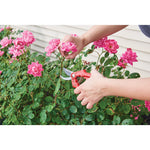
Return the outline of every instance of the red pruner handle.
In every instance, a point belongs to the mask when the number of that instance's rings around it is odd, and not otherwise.
[[[80,84],[78,82],[77,77],[84,77],[85,79],[90,78],[91,74],[87,72],[85,71],[87,70],[82,70],[80,71],[74,72],[71,74],[72,82],[72,86],[75,88],[79,86]]]

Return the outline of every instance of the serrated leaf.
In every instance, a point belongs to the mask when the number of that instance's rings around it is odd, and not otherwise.
[[[109,58],[105,61],[104,66],[110,65],[109,64],[114,60],[112,58]]]
[[[106,111],[107,114],[109,115],[113,115],[114,113],[114,112],[111,108],[107,108]]]
[[[129,76],[130,73],[127,69],[125,72],[125,76]]]
[[[102,57],[100,60],[100,62],[102,65],[105,60],[105,57]]]
[[[119,116],[114,115],[112,123],[114,124],[112,125],[116,125],[120,124],[121,120]]]
[[[103,73],[103,74],[105,77],[109,77],[111,72],[111,68],[113,67],[107,66],[109,67],[105,67]]]
[[[103,100],[102,101],[101,100],[99,104],[101,108],[101,109],[105,109],[107,105],[107,102]]]
[[[104,111],[103,113],[102,111],[98,113],[97,116],[98,121],[100,121],[104,120],[105,116]]]
[[[50,104],[47,106],[46,107],[47,112],[51,112],[55,106],[55,104]]]
[[[46,110],[42,110],[40,114],[40,121],[42,124],[45,123],[45,122],[47,118]]]
[[[122,104],[121,110],[126,114],[128,114],[130,112],[131,108],[131,106],[127,104],[123,105]]]
[[[104,56],[105,56],[106,59],[109,55],[109,52],[106,52]]]
[[[87,121],[92,121],[93,120],[93,116],[94,115],[90,114],[86,116],[85,119]]]
[[[131,119],[124,119],[121,124],[124,125],[133,125],[133,120]]]
[[[34,114],[32,113],[31,113],[28,115],[29,119],[33,119],[34,118]]]
[[[34,102],[32,106],[33,109],[38,108],[40,104],[38,103],[40,102]]]
[[[140,76],[140,74],[138,73],[131,73],[128,78],[139,78]]]
[[[92,45],[91,48],[93,51],[95,49],[95,45]]]
[[[77,107],[73,105],[73,106],[70,107],[70,111],[73,113],[77,113]]]

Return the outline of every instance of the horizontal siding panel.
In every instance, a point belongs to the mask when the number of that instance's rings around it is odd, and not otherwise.
[[[145,43],[141,41],[135,41],[133,38],[132,40],[124,38],[118,37],[120,36],[111,35],[110,38],[112,38],[116,40],[118,42],[119,46],[122,46],[128,48],[132,48],[134,50],[140,51],[146,53],[150,53],[150,43]]]
[[[77,28],[74,26],[64,26],[66,25],[60,26],[44,26],[46,25],[40,27],[42,27],[50,30],[54,30],[53,31],[65,34],[71,34],[76,33],[78,35],[82,34],[86,31],[85,30],[78,28]]]
[[[124,29],[114,34],[114,35],[118,35],[117,36],[132,40],[141,41],[146,43],[150,43],[150,38],[146,37],[140,30],[131,30],[127,28]]]

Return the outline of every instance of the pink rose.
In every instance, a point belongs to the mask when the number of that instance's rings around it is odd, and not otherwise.
[[[19,50],[22,49],[24,49],[26,43],[25,42],[23,39],[24,38],[15,38],[17,39],[13,40],[14,47]]]
[[[119,44],[118,46],[117,41],[110,39],[105,41],[104,42],[104,49],[110,53],[114,53],[113,54],[117,53],[117,49],[119,48]]]
[[[1,57],[4,53],[4,51],[0,51],[0,55]]]
[[[63,42],[60,49],[62,50],[60,51],[62,51],[71,52],[69,51],[76,52],[77,51],[76,46],[74,43],[70,42],[66,41],[68,42]]]
[[[93,45],[95,45],[95,48],[99,48],[104,47],[105,42],[107,39],[107,37],[105,37],[101,39],[93,42]]]
[[[3,71],[0,71],[0,76],[2,72]]]
[[[52,39],[49,43],[49,44],[45,49],[46,53],[47,52],[46,56],[50,56],[52,52],[54,52],[57,48],[58,50],[58,46],[60,43],[60,39]]]
[[[4,30],[4,28],[2,28],[1,27],[0,32]]]
[[[6,27],[7,31],[8,30],[12,28],[9,26]]]
[[[32,33],[28,31],[24,31],[22,34],[22,37],[26,45],[27,46],[28,46],[34,42],[35,40],[35,39]]]
[[[28,69],[27,73],[30,74],[31,74],[35,77],[38,76],[42,76],[41,71],[45,70],[42,68],[42,64],[39,64],[38,61],[36,62],[32,62],[32,64],[30,65],[28,65]]]
[[[8,53],[12,54],[13,56],[11,57],[16,57],[21,55],[25,52],[24,51],[23,49],[18,50],[20,49],[16,49],[13,45],[11,48],[10,46]]]
[[[5,37],[0,41],[0,45],[2,45],[2,48],[7,47],[10,43],[11,45],[12,40],[10,39],[7,38],[9,37]]]
[[[138,117],[140,116],[137,116],[133,119],[138,120]]]
[[[130,116],[131,117],[133,117],[132,113]]]
[[[127,48],[127,51],[124,53],[122,55],[123,60],[124,60],[128,63],[132,65],[133,65],[133,62],[137,62],[137,58],[136,60],[137,56],[136,53],[132,51],[132,49],[131,48]]]
[[[133,65],[133,62],[137,62],[137,56],[135,52],[133,52],[131,48],[127,48],[127,51],[124,53],[122,55],[119,61],[118,60],[118,65],[124,68],[127,66],[127,62],[128,63],[132,65]]]
[[[145,101],[145,106],[148,110],[149,112],[150,110],[150,101]]]
[[[118,60],[118,65],[123,68],[126,68],[127,64],[126,61],[124,61],[121,57],[119,61]]]

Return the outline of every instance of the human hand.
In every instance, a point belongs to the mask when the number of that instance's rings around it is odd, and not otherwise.
[[[107,82],[108,79],[102,76],[97,70],[93,69],[91,72],[91,77],[89,78],[82,84],[74,90],[75,95],[76,94],[79,94],[77,98],[78,101],[82,101],[81,104],[83,105],[87,105],[86,107],[87,109],[91,109],[95,103],[96,103],[101,100],[104,96],[107,96],[106,88]]]
[[[65,37],[62,42],[60,43],[59,50],[62,56],[63,56],[67,59],[72,59],[76,57],[80,52],[82,49],[83,51],[84,46],[85,46],[83,41],[81,37],[69,35],[65,36]],[[74,43],[76,45],[77,51],[76,52],[72,52],[70,55],[68,52],[61,51],[61,43],[63,43],[64,42],[68,42],[66,41]]]

